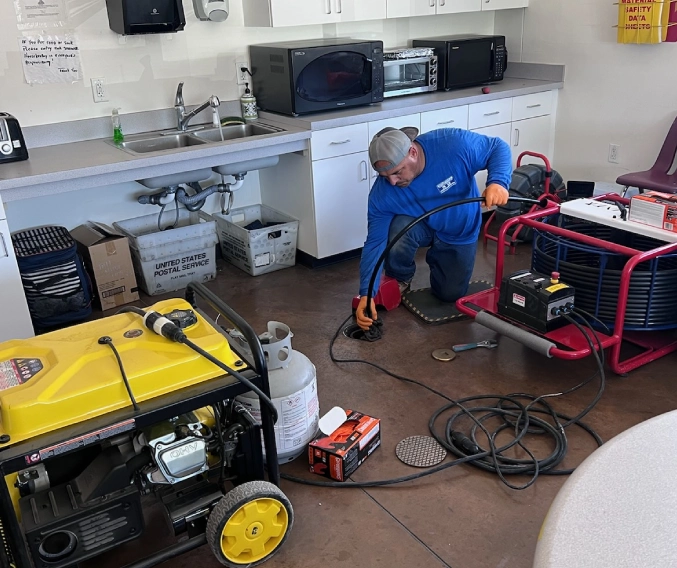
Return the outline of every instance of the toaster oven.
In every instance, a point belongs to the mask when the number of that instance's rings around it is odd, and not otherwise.
[[[438,60],[432,48],[401,48],[384,52],[383,70],[384,82],[384,98],[393,97],[437,90],[438,72],[437,64]]]
[[[10,162],[24,160],[28,160],[28,153],[20,126],[17,119],[13,116],[4,112],[0,112],[0,163]]]

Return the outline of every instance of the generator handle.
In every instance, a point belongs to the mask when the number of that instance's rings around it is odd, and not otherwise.
[[[261,383],[260,388],[269,399],[270,393],[268,369],[264,352],[259,338],[251,326],[235,311],[201,283],[197,282],[189,282],[186,288],[185,298],[192,306],[196,307],[196,295],[200,297],[223,317],[227,319],[242,334],[250,348],[255,370],[261,377]],[[279,486],[279,468],[274,427],[274,420],[270,408],[260,399],[261,423],[263,433],[268,473],[270,482]]]

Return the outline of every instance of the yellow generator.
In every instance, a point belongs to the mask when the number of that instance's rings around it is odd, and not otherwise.
[[[66,568],[100,556],[144,534],[144,510],[160,501],[177,538],[167,547],[128,566],[149,567],[207,543],[220,563],[230,567],[255,566],[269,559],[286,540],[293,523],[293,506],[278,487],[279,475],[274,430],[277,414],[270,398],[266,362],[259,338],[239,315],[201,284],[191,283],[184,299],[164,300],[145,310],[133,307],[122,308],[116,315],[24,340],[13,340],[0,344],[0,469],[6,483],[0,483],[0,568]],[[236,330],[246,339],[249,351],[239,353],[229,334],[196,306],[198,295],[229,331]],[[260,425],[234,397],[252,390],[259,396],[262,413]],[[268,481],[264,481],[262,438],[265,443]]]

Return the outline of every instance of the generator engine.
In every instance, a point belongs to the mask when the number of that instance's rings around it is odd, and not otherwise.
[[[501,285],[498,306],[498,313],[509,319],[522,324],[542,333],[546,333],[569,323],[560,312],[565,307],[574,303],[574,287],[559,281],[559,274],[554,272],[549,276],[527,270],[522,270],[503,277]]]

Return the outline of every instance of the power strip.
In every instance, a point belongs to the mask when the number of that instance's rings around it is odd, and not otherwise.
[[[560,213],[569,216],[593,222],[618,229],[649,237],[666,242],[677,242],[677,233],[661,229],[633,221],[621,219],[621,212],[618,206],[612,203],[598,201],[584,198],[565,202],[560,205]]]

